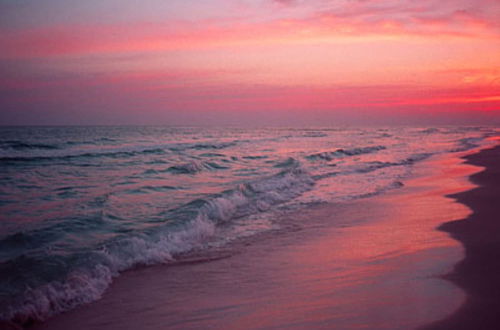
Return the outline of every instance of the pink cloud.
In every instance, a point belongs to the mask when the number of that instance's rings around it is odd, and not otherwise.
[[[3,50],[0,57],[4,58],[37,57],[86,54],[163,51],[190,49],[200,49],[265,44],[307,42],[317,38],[356,37],[387,37],[416,36],[425,37],[498,38],[500,34],[497,28],[497,23],[475,14],[462,10],[437,14],[430,14],[417,7],[406,10],[400,8],[386,7],[382,8],[361,6],[355,1],[352,6],[334,11],[322,11],[304,18],[280,18],[259,23],[249,23],[229,21],[209,21],[190,24],[180,22],[159,24],[143,23],[116,25],[94,25],[54,26],[35,29],[5,31],[0,37],[0,45]]]
[[[146,108],[150,117],[177,118],[183,113],[198,115],[204,112],[244,114],[267,110],[277,113],[316,111],[322,113],[333,113],[351,109],[371,111],[391,111],[395,114],[402,109],[438,109],[491,110],[500,109],[498,59],[493,56],[499,49],[500,28],[497,19],[500,13],[498,1],[481,0],[363,1],[277,1],[268,0],[266,8],[250,12],[248,18],[239,20],[233,17],[197,21],[133,22],[59,25],[5,30],[0,32],[0,92],[8,109],[46,109],[62,116],[78,109],[98,109],[87,113],[88,119],[109,110],[109,116],[121,114],[138,118]],[[242,16],[253,7],[248,6],[242,9]],[[11,63],[16,63],[16,67],[10,71]]]

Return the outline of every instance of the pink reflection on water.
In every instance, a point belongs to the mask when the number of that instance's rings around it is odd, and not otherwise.
[[[272,236],[242,249],[242,253],[216,261],[173,267],[155,267],[129,272],[118,278],[103,299],[86,307],[62,315],[47,324],[47,329],[62,329],[70,325],[75,330],[114,324],[115,328],[132,329],[144,327],[151,329],[173,328],[178,329],[229,329],[272,328],[405,329],[417,327],[445,317],[459,307],[464,299],[463,293],[448,282],[441,279],[463,255],[461,246],[446,234],[435,229],[441,223],[467,216],[470,210],[444,195],[467,189],[472,186],[464,177],[479,169],[462,163],[457,158],[436,158],[418,169],[416,178],[406,183],[406,187],[380,197],[313,209],[290,217],[289,225],[308,222],[303,230]]]
[[[282,325],[304,327],[333,325],[340,328],[411,328],[444,317],[460,306],[464,298],[460,291],[437,277],[445,274],[462,256],[462,247],[443,232],[434,229],[441,223],[466,217],[470,212],[468,208],[444,196],[473,187],[464,177],[478,171],[477,167],[460,164],[458,159],[437,159],[421,171],[426,173],[408,183],[405,193],[396,192],[370,201],[351,204],[353,208],[321,210],[307,216],[325,217],[330,210],[330,218],[346,217],[344,228],[332,230],[325,227],[325,234],[318,239],[305,242],[300,249],[294,249],[279,256],[286,273],[280,292],[275,294],[284,298],[260,309],[250,317],[241,319],[236,327],[275,326]],[[433,167],[440,170],[429,173]]]

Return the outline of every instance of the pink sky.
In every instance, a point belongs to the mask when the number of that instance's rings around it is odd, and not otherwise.
[[[308,124],[419,122],[462,123],[500,121],[500,2],[496,0],[399,0],[281,0],[145,1],[91,0],[75,4],[60,0],[32,1],[0,1],[0,124]]]

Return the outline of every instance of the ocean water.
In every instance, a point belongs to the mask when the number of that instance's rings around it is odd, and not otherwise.
[[[100,298],[113,279],[124,271],[138,266],[171,263],[191,253],[227,246],[241,238],[272,230],[287,232],[286,219],[306,208],[322,203],[334,203],[371,196],[402,187],[415,164],[433,155],[465,151],[488,143],[488,137],[499,134],[497,129],[485,127],[314,128],[272,128],[250,129],[182,127],[2,127],[0,135],[0,319],[22,323],[32,320],[41,320]]]

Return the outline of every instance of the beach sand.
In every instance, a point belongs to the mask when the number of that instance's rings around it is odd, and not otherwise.
[[[473,210],[471,215],[461,220],[445,223],[440,228],[462,243],[465,248],[466,256],[446,278],[462,288],[467,294],[467,301],[452,317],[433,325],[428,329],[498,329],[500,317],[500,146],[471,155],[466,158],[468,163],[486,168],[484,170],[471,176],[471,181],[478,185],[477,188],[450,196]]]
[[[466,206],[446,196],[473,188],[467,176],[481,169],[464,163],[462,159],[447,157],[430,159],[417,167],[416,177],[404,182],[406,186],[383,195],[335,205],[323,205],[289,217],[286,231],[272,232],[242,241],[222,251],[212,251],[209,255],[200,257],[215,259],[208,262],[186,262],[175,266],[169,265],[142,268],[126,272],[117,278],[101,300],[55,317],[33,328],[38,329],[249,329],[293,328],[302,329],[335,328],[404,329],[420,327],[452,315],[465,301],[465,293],[451,282],[442,278],[464,257],[462,245],[445,232],[436,230],[439,225],[454,220],[466,218],[472,212]],[[471,206],[470,197],[462,193],[459,201]],[[458,272],[469,267],[466,261],[459,266]],[[463,282],[455,281],[465,287],[472,279]],[[474,179],[482,178],[483,174],[477,174]]]

